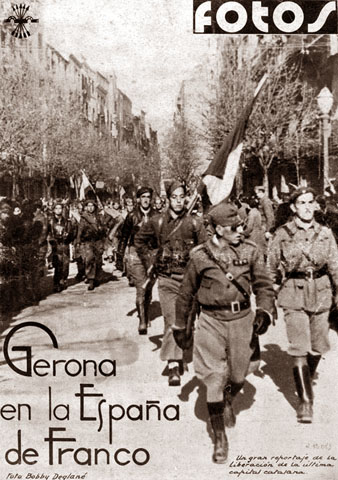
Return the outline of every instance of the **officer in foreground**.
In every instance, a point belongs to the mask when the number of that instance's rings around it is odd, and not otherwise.
[[[220,204],[212,209],[208,216],[215,233],[206,243],[195,248],[191,253],[190,259],[176,303],[176,322],[173,327],[175,341],[184,350],[189,343],[191,333],[187,329],[187,322],[194,296],[196,295],[201,311],[195,332],[193,357],[195,371],[199,379],[207,386],[207,406],[214,435],[214,445],[213,462],[224,463],[228,455],[228,443],[225,431],[225,425],[234,427],[235,419],[232,409],[232,399],[240,390],[244,383],[253,350],[251,346],[253,335],[260,335],[266,332],[271,322],[271,317],[274,307],[274,294],[272,282],[266,271],[263,255],[255,243],[244,239],[242,222],[239,216],[237,207],[231,204]],[[256,295],[257,313],[252,312],[250,301],[251,291]]]
[[[275,284],[275,289],[279,291],[278,298],[278,305],[283,308],[289,345],[288,353],[294,358],[293,374],[299,401],[297,415],[299,423],[311,423],[313,416],[313,398],[312,381],[317,367],[322,355],[329,350],[329,326],[328,317],[332,302],[332,290],[329,275],[335,288],[334,306],[338,303],[338,250],[332,231],[314,220],[314,213],[316,208],[315,193],[311,188],[298,188],[291,197],[290,206],[294,216],[289,222],[277,229],[270,245],[268,256],[268,265]]]

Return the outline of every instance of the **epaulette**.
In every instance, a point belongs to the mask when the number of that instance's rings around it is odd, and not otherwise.
[[[204,251],[203,244],[199,244],[201,245],[198,245],[192,248],[190,252],[190,255],[196,253],[200,251]]]

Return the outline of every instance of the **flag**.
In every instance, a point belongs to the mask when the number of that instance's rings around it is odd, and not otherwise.
[[[289,187],[286,182],[285,176],[283,175],[281,175],[281,193],[290,193],[290,191]]]
[[[216,154],[203,175],[203,182],[206,186],[210,202],[215,205],[226,199],[231,193],[239,166],[240,158],[243,146],[243,139],[248,120],[253,108],[254,103],[268,75],[264,75],[256,89],[253,98],[249,101],[234,127],[225,139],[220,149]]]
[[[84,200],[86,197],[86,192],[91,186],[90,182],[84,171],[82,171],[82,180],[79,193],[79,198],[80,200]]]
[[[124,196],[126,193],[126,191],[122,185],[120,188],[119,197],[120,197],[120,201],[121,203]]]

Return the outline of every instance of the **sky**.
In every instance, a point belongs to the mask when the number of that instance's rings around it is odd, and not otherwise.
[[[118,81],[118,85],[131,99],[136,108],[145,110],[153,128],[162,131],[172,120],[176,98],[182,80],[191,76],[194,67],[201,62],[209,50],[209,45],[216,40],[208,35],[192,35],[192,0],[42,0],[42,10],[41,15],[47,40],[66,57],[71,53],[79,57],[83,54],[91,67],[105,73],[115,71]]]

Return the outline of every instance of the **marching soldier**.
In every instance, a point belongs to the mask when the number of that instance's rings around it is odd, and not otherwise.
[[[123,224],[117,254],[116,268],[122,272],[124,269],[123,258],[128,245],[129,251],[127,263],[128,269],[128,274],[132,283],[136,288],[136,303],[139,319],[139,335],[147,334],[147,330],[149,323],[148,313],[152,294],[152,288],[155,281],[149,281],[145,289],[143,286],[147,279],[146,271],[144,266],[136,251],[135,244],[135,236],[141,227],[149,222],[154,215],[154,211],[151,207],[151,203],[153,190],[148,187],[141,187],[137,192],[137,196],[139,203],[135,209],[127,215]]]
[[[186,214],[185,206],[186,192],[185,186],[180,181],[173,181],[166,192],[169,199],[169,208],[164,214],[155,216],[148,224],[144,225],[135,238],[135,244],[138,254],[148,268],[149,251],[158,249],[155,264],[155,270],[158,277],[158,287],[161,307],[164,320],[164,335],[160,355],[161,360],[168,362],[169,378],[169,386],[180,386],[180,373],[182,366],[183,355],[182,351],[176,344],[173,337],[172,326],[175,322],[175,301],[180,290],[184,272],[189,258],[190,250],[203,240],[202,235],[202,223],[199,219]]]
[[[269,249],[268,264],[278,293],[278,303],[283,309],[289,346],[288,352],[294,359],[293,375],[299,400],[297,415],[299,423],[311,423],[313,416],[313,400],[312,379],[322,355],[329,350],[329,328],[328,317],[332,302],[332,291],[330,277],[335,288],[334,305],[338,304],[338,250],[332,231],[314,220],[314,212],[316,207],[314,191],[310,188],[300,188],[295,191],[290,200],[293,219],[276,230]]]
[[[87,200],[85,207],[85,211],[82,215],[78,228],[76,244],[75,247],[77,251],[79,247],[79,251],[84,263],[85,273],[88,284],[88,290],[93,290],[98,284],[99,273],[100,273],[102,264],[103,242],[103,237],[105,233],[105,228],[101,219],[97,212],[96,202],[92,200]]]
[[[67,280],[69,272],[70,252],[70,246],[72,231],[70,221],[63,216],[63,205],[61,201],[56,201],[54,208],[52,217],[49,219],[48,224],[47,233],[49,236],[49,242],[52,248],[52,261],[54,269],[54,292],[60,292],[67,287]]]
[[[195,294],[201,310],[194,336],[193,362],[197,377],[207,386],[207,406],[214,435],[214,445],[213,462],[218,463],[226,463],[228,452],[228,443],[224,426],[234,426],[236,420],[232,408],[232,400],[243,386],[253,351],[253,336],[265,333],[271,322],[271,315],[274,310],[274,293],[271,279],[266,272],[266,267],[262,253],[255,243],[243,239],[243,224],[239,216],[237,207],[231,204],[220,204],[212,209],[209,214],[209,222],[216,233],[204,243],[193,250],[176,302],[176,321],[173,327],[175,341],[180,348],[185,349],[190,340],[191,330],[188,319]],[[250,301],[252,291],[256,297],[256,314],[252,311]]]

